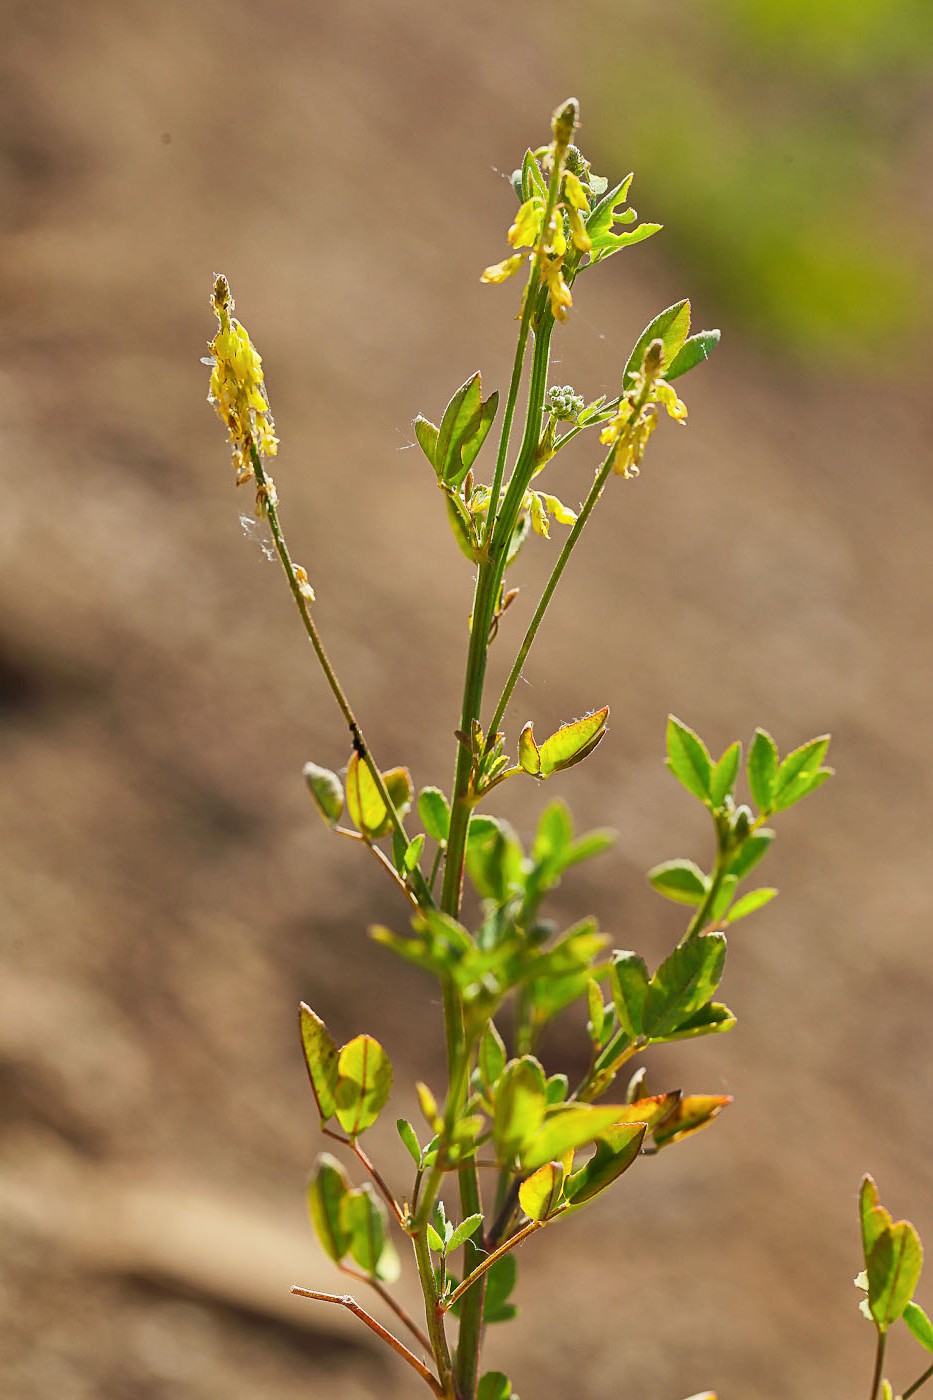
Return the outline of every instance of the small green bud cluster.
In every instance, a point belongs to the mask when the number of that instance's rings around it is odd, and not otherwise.
[[[553,418],[559,421],[575,421],[585,405],[584,398],[575,392],[570,385],[549,387],[545,408]]]

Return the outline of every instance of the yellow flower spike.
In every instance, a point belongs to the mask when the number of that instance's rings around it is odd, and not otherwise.
[[[210,343],[212,362],[208,401],[213,404],[227,429],[238,484],[253,477],[252,453],[256,452],[265,457],[276,456],[278,441],[263,378],[261,357],[252,344],[245,329],[231,314],[235,306],[226,277],[218,276],[215,280],[210,303],[219,323],[218,333]],[[264,515],[268,502],[275,503],[274,488],[271,482],[257,493],[256,514]]]
[[[489,284],[500,284],[515,274],[526,258],[527,254],[519,253],[486,268],[481,275],[481,282]]]

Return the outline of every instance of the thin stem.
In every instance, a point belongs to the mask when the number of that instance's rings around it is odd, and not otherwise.
[[[488,548],[498,508],[516,404],[524,363],[538,274],[537,264],[533,263],[525,290],[521,322],[508,394],[504,411],[498,451],[490,493],[483,544]]]
[[[344,1136],[323,1125],[321,1129],[322,1134],[343,1145],[350,1147],[364,1168],[372,1178],[376,1186],[400,1225],[404,1225],[404,1214],[386,1183],[366,1152],[359,1145],[357,1141]]]
[[[398,873],[383,851],[361,833],[349,828],[337,826],[332,829],[336,835],[362,843],[373,854],[405,898],[416,909],[420,908],[417,897]]]
[[[294,1285],[289,1291],[295,1295],[344,1307],[360,1319],[383,1341],[399,1354],[421,1377],[439,1400],[446,1400],[446,1392],[427,1366],[420,1360],[400,1341],[359,1305],[352,1296],[331,1294]]]
[[[435,1281],[425,1229],[420,1228],[411,1236],[425,1305],[425,1315],[431,1346],[441,1383],[441,1394],[449,1400],[454,1400],[455,1395],[453,1369],[444,1323],[443,1310],[438,1300]]]
[[[869,1400],[876,1400],[880,1390],[883,1376],[883,1367],[886,1347],[887,1333],[879,1329],[876,1350],[874,1370],[869,1395]]]
[[[718,851],[712,879],[709,888],[703,901],[690,923],[682,941],[686,942],[705,928],[709,919],[723,881],[727,872],[728,859],[721,846]]]
[[[264,501],[264,506],[275,548],[287,578],[304,626],[330,689],[350,732],[353,747],[367,767],[397,835],[408,844],[408,838],[403,824],[378,767],[370,752],[362,731],[331,663],[311,614],[286,543],[279,519],[273,493],[258,449],[250,437],[248,444],[251,463],[257,484]],[[431,907],[434,903],[420,870],[416,868],[412,877],[419,899]]]
[[[902,1400],[907,1400],[919,1390],[933,1375],[933,1364],[918,1377],[903,1393]]]
[[[489,726],[490,736],[498,730],[536,635],[571,554],[578,541],[590,515],[601,495],[612,469],[615,452],[614,448],[601,465],[579,514],[564,543],[521,644],[511,671],[501,694]]]
[[[545,1220],[532,1221],[490,1254],[486,1256],[472,1272],[468,1274],[452,1294],[439,1305],[445,1311],[451,1307],[501,1258],[520,1244],[533,1233],[542,1228],[549,1222]]]
[[[368,1284],[408,1329],[419,1343],[426,1353],[431,1353],[431,1344],[426,1335],[380,1281],[372,1275],[368,1275],[342,1263],[337,1266],[343,1273],[357,1281]]]

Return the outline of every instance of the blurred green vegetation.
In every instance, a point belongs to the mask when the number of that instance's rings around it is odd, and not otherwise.
[[[643,216],[664,221],[666,247],[716,300],[762,340],[802,359],[816,358],[848,368],[880,363],[902,373],[895,344],[909,358],[933,313],[933,282],[927,269],[933,221],[929,174],[933,137],[933,0],[672,0],[663,6],[592,0],[581,32],[591,128],[582,141],[600,170],[623,163],[636,169],[635,202]],[[598,124],[598,148],[587,142]]]

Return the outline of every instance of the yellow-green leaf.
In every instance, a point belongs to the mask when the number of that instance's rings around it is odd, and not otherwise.
[[[342,1164],[331,1155],[324,1153],[319,1156],[309,1183],[307,1201],[312,1225],[321,1244],[328,1256],[339,1263],[350,1249],[350,1234],[341,1221],[341,1205],[351,1188]]]
[[[873,1244],[867,1263],[869,1308],[879,1330],[885,1331],[902,1316],[907,1305],[911,1301],[921,1273],[923,1258],[922,1244],[916,1230],[908,1221],[899,1221],[882,1230]]]
[[[576,1209],[603,1191],[634,1163],[641,1148],[646,1131],[645,1122],[620,1123],[596,1139],[596,1151],[587,1163],[567,1180],[565,1192],[572,1209]]]
[[[653,1129],[654,1142],[658,1148],[680,1141],[707,1126],[717,1117],[721,1110],[732,1102],[731,1096],[700,1095],[687,1095],[682,1098],[672,1113]]]
[[[519,764],[525,772],[533,776],[541,776],[541,761],[539,751],[533,735],[533,724],[530,720],[523,728],[519,736],[518,749]]]
[[[337,1117],[342,1127],[352,1138],[374,1124],[388,1098],[392,1082],[392,1067],[388,1057],[378,1041],[367,1035],[359,1035],[343,1046],[339,1054],[337,1068],[338,1076],[334,1095]]]
[[[527,1139],[521,1153],[521,1162],[524,1167],[532,1170],[547,1162],[563,1157],[566,1152],[586,1145],[601,1136],[628,1111],[625,1105],[596,1105],[572,1103],[549,1115],[533,1135]]]
[[[544,1119],[546,1108],[546,1078],[540,1062],[532,1056],[527,1055],[510,1063],[503,1072],[496,1086],[493,1128],[493,1136],[502,1162],[511,1162],[526,1144],[534,1141]],[[542,1162],[557,1154],[547,1153],[541,1158]],[[524,1164],[530,1166],[541,1164],[536,1162]]]
[[[656,339],[661,339],[663,346],[663,366],[668,367],[673,365],[686,340],[690,326],[691,309],[689,300],[682,300],[667,308],[652,320],[642,333],[632,351],[623,374],[623,385],[627,388],[635,374],[640,371],[649,345]]]
[[[556,1160],[544,1164],[523,1181],[519,1189],[519,1202],[522,1209],[531,1220],[538,1221],[546,1220],[560,1203],[565,1173],[563,1164]]]
[[[324,821],[332,827],[338,822],[343,812],[344,800],[343,788],[337,774],[312,762],[304,764],[303,774],[312,797]]]
[[[323,1022],[306,1004],[300,1003],[300,1027],[302,1043],[313,1094],[316,1101],[322,1125],[334,1115],[336,1108],[334,1096],[338,1077],[338,1049]]]
[[[546,779],[554,772],[574,766],[589,754],[602,739],[609,713],[608,706],[562,727],[540,745],[540,775]]]

